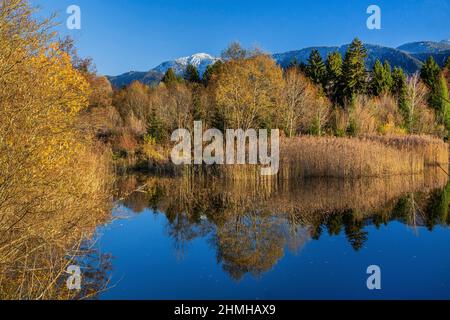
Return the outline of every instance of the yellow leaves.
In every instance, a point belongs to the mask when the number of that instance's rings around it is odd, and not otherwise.
[[[243,128],[258,127],[269,120],[273,114],[279,98],[283,84],[283,80],[282,71],[270,57],[263,55],[259,55],[251,58],[227,62],[224,67],[217,80],[216,99],[224,114],[230,127]]]

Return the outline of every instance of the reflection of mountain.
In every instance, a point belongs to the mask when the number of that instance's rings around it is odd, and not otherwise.
[[[440,170],[433,170],[424,175],[346,181],[338,180],[269,181],[257,183],[246,181],[229,182],[211,178],[149,178],[133,176],[119,183],[119,187],[127,185],[123,193],[127,193],[145,183],[147,191],[132,194],[124,203],[138,213],[148,207],[165,214],[168,221],[167,232],[174,241],[176,249],[182,253],[189,242],[198,237],[208,237],[216,251],[218,261],[231,277],[238,280],[248,274],[258,276],[268,271],[284,256],[286,247],[293,253],[299,253],[307,242],[319,238],[325,232],[334,235],[343,234],[355,250],[361,250],[369,237],[364,228],[370,224],[377,226],[395,220],[410,225],[432,228],[439,223],[445,224],[449,223],[447,176]]]

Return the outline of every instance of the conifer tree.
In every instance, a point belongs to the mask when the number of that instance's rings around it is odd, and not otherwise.
[[[435,61],[431,55],[426,61],[422,67],[420,74],[422,81],[431,89],[436,88],[436,86],[439,80],[440,69],[438,65]]]
[[[448,100],[448,90],[446,82],[440,68],[431,55],[426,61],[423,66],[421,70],[420,75],[422,80],[428,87],[430,91],[428,101],[430,107],[434,108],[440,117],[441,123],[445,123],[445,118],[446,110],[448,102],[445,100]]]
[[[224,64],[225,63],[220,60],[214,63],[215,64],[208,65],[203,76],[203,79],[202,79],[205,86],[209,85],[220,73],[223,70]]]
[[[156,112],[155,108],[152,108],[150,114],[147,119],[147,134],[153,138],[154,138],[157,143],[163,142],[164,138],[164,134],[163,125],[161,120],[158,116]]]
[[[175,73],[173,69],[174,68],[169,68],[166,72],[164,76],[163,77],[162,82],[166,84],[166,85],[170,85],[174,83],[179,82],[179,78]]]
[[[342,79],[343,85],[343,97],[345,101],[353,100],[354,96],[359,93],[365,93],[366,89],[367,74],[366,70],[365,61],[367,57],[367,51],[363,44],[360,40],[356,38],[350,45],[348,49],[344,60],[343,67],[343,75]]]
[[[448,89],[447,85],[446,80],[443,73],[440,74],[436,90],[436,99],[438,114],[440,117],[440,119],[450,133],[450,103]]]
[[[341,54],[337,51],[332,53],[327,56],[326,65],[326,89],[327,93],[331,100],[335,102],[340,100],[342,86],[341,85],[342,72],[343,62]]]
[[[396,97],[399,109],[404,113],[407,111],[407,81],[406,76],[403,70],[399,67],[395,67],[392,73],[392,82],[391,93]]]
[[[308,62],[306,66],[306,75],[310,78],[312,82],[318,85],[323,85],[325,84],[326,72],[326,67],[320,54],[318,50],[317,49],[313,49],[308,60]]]
[[[370,91],[372,95],[377,96],[381,95],[383,93],[390,91],[393,83],[391,71],[391,67],[387,61],[383,64],[377,59],[373,69],[370,84]]]
[[[189,82],[196,83],[200,83],[200,76],[198,70],[194,65],[190,64],[189,63],[184,74],[184,79]]]

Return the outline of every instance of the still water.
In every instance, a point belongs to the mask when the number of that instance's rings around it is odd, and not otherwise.
[[[132,176],[121,179],[118,187],[123,194],[130,194],[114,208],[114,221],[99,228],[96,249],[110,261],[107,272],[108,289],[99,295],[100,299],[389,299],[450,299],[450,234],[448,209],[449,189],[446,175],[438,170],[421,176],[345,181],[337,180],[269,181],[261,182],[229,181],[207,178],[197,179]],[[367,269],[371,264],[381,267],[382,290],[369,291],[367,287]]]

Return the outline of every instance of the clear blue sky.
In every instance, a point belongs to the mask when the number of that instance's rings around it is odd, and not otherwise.
[[[319,45],[339,45],[348,43],[356,36],[366,42],[396,47],[407,42],[422,40],[441,40],[450,38],[450,0],[275,0],[181,0],[31,0],[32,5],[40,5],[42,16],[52,12],[58,13],[57,21],[61,21],[60,32],[71,35],[75,39],[81,55],[93,57],[99,73],[115,75],[132,70],[139,71],[146,71],[167,60],[200,52],[204,52],[217,55],[232,41],[239,41],[245,46],[256,45],[269,52],[276,53]],[[80,31],[65,29],[66,9],[71,3],[80,6],[82,13],[82,27]],[[380,5],[382,12],[382,30],[368,30],[366,26],[367,7],[372,4]]]

